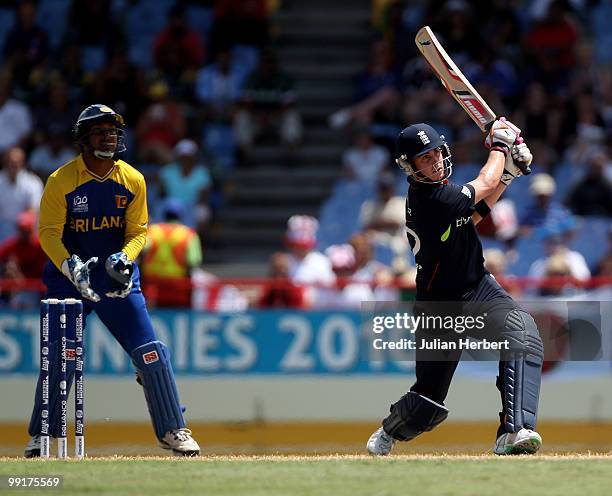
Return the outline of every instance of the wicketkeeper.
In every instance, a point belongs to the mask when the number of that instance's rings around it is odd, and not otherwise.
[[[534,319],[518,305],[485,269],[481,244],[475,226],[490,210],[509,184],[520,175],[529,173],[532,155],[520,136],[520,129],[501,117],[494,122],[485,140],[485,145],[490,151],[487,161],[476,178],[465,185],[451,184],[448,179],[452,172],[451,153],[445,139],[427,124],[410,125],[399,134],[396,163],[408,174],[409,190],[406,205],[406,221],[408,237],[417,263],[417,302],[456,302],[465,310],[478,308],[487,314],[487,336],[508,342],[508,349],[500,352],[499,373],[496,383],[501,395],[502,408],[494,453],[501,455],[535,453],[543,442],[536,430],[536,424],[543,357],[543,347]],[[425,431],[430,431],[446,419],[450,411],[443,405],[462,350],[447,352],[434,361],[417,347],[416,366],[416,381],[409,391],[391,406],[389,414],[367,442],[367,450],[374,455],[388,455],[397,441],[409,441]]]
[[[155,433],[161,447],[172,451],[175,455],[191,456],[199,454],[199,447],[186,426],[167,347],[157,340],[140,287],[138,267],[134,261],[145,244],[148,221],[145,178],[126,162],[115,158],[115,154],[125,150],[123,117],[107,106],[96,104],[83,109],[74,126],[74,138],[81,151],[78,156],[52,173],[47,181],[41,202],[39,232],[41,244],[50,260],[44,271],[43,280],[47,287],[46,298],[78,298],[83,301],[84,319],[93,310],[133,360],[139,382],[143,387]],[[40,456],[41,378],[39,378],[29,430],[32,437],[25,451],[26,458]],[[57,434],[59,426],[59,392],[57,366],[51,363],[50,387],[51,436]],[[57,334],[50,328],[51,356],[56,356]],[[74,374],[74,362],[68,361],[69,367],[69,388]]]

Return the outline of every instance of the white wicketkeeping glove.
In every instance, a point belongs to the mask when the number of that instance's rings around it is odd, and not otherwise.
[[[89,276],[91,270],[94,268],[98,261],[98,257],[92,257],[84,263],[81,260],[77,255],[72,255],[71,257],[64,260],[61,266],[61,271],[74,285],[83,297],[95,302],[100,301],[100,296],[91,288]]]
[[[521,130],[516,126],[504,118],[506,117],[501,117],[493,123],[485,140],[485,147],[491,150],[497,150],[503,152],[506,156],[510,149],[520,136]]]

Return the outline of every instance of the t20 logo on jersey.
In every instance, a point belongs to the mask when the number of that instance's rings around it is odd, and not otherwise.
[[[88,212],[88,198],[85,194],[84,196],[75,196],[73,199],[73,212],[79,212],[81,213]]]

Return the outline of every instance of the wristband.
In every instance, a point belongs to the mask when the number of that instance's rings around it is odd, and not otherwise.
[[[480,217],[484,219],[491,212],[490,208],[483,198],[482,200],[475,204],[475,210],[480,216]]]
[[[501,152],[507,157],[509,149],[506,145],[496,144],[495,144],[489,149],[492,151],[497,151]]]

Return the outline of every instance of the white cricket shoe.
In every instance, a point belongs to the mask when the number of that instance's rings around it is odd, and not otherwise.
[[[25,450],[24,455],[27,458],[35,458],[40,457],[41,441],[41,437],[38,433],[37,435],[32,436]],[[49,442],[51,442],[53,438],[49,437]]]
[[[169,430],[159,442],[160,448],[172,450],[173,454],[177,456],[198,456],[200,453],[200,448],[198,444],[191,435],[191,430],[186,428]]]
[[[498,455],[534,454],[538,451],[542,443],[542,438],[537,432],[523,427],[522,429],[514,433],[505,433],[498,437],[493,452]]]
[[[370,437],[368,441],[366,446],[369,453],[373,455],[380,456],[384,456],[388,455],[391,451],[396,441],[384,431],[383,427],[379,427]]]

